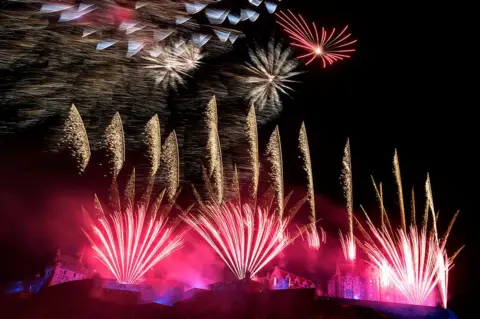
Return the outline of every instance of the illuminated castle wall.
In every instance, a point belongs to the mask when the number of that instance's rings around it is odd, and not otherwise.
[[[379,272],[371,265],[362,259],[358,259],[354,262],[337,263],[336,271],[332,278],[328,282],[328,296],[332,297],[350,299],[369,300],[409,304],[409,303],[401,292],[395,286],[392,282],[382,281]],[[423,305],[436,306],[439,302],[439,296],[434,289]]]

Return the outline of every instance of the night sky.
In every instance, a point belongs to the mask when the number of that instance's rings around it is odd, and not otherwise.
[[[451,253],[463,244],[468,245],[459,256],[451,273],[450,306],[463,319],[472,295],[476,294],[473,285],[473,255],[478,251],[475,197],[477,169],[475,132],[477,119],[474,115],[469,98],[472,86],[465,77],[467,57],[459,55],[454,58],[449,54],[446,42],[452,44],[458,32],[458,28],[450,28],[449,8],[419,6],[400,2],[378,5],[344,1],[285,1],[283,5],[320,25],[340,27],[348,24],[353,35],[359,40],[351,60],[342,62],[323,70],[320,64],[313,62],[301,77],[302,83],[296,85],[293,99],[284,98],[284,109],[279,119],[267,128],[279,123],[284,153],[285,184],[295,186],[302,183],[289,164],[295,161],[294,155],[285,150],[296,149],[296,140],[301,121],[305,121],[312,155],[315,186],[317,194],[334,205],[343,205],[340,183],[341,160],[346,138],[350,138],[352,153],[355,206],[375,207],[375,200],[370,174],[384,183],[392,214],[396,214],[392,168],[393,152],[398,149],[405,193],[413,185],[421,200],[426,174],[430,173],[436,208],[440,210],[439,230],[443,230],[457,209],[462,210],[450,237],[448,249]],[[48,207],[49,189],[43,185],[60,184],[63,177],[60,168],[52,168],[52,160],[40,150],[41,134],[34,130],[8,140],[0,150],[0,212],[8,216],[7,222],[0,222],[0,243],[2,259],[6,268],[0,275],[2,282],[30,277],[49,257],[53,248],[33,253],[31,248],[41,244],[41,239],[36,238],[33,245],[26,236],[32,223],[28,218],[38,218],[33,211],[25,215],[14,213],[35,209],[40,202],[43,208]],[[259,21],[246,35],[259,38],[281,34],[281,29],[272,26],[271,18]],[[325,215],[325,223],[339,218]],[[259,31],[263,25],[268,26],[269,34]],[[328,229],[331,234],[337,229]]]

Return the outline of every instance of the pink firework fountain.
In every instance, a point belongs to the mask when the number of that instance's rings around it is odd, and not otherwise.
[[[379,269],[382,286],[386,286],[391,281],[411,304],[423,305],[437,286],[443,307],[447,308],[448,273],[453,265],[453,261],[463,247],[459,249],[449,257],[446,250],[446,245],[449,234],[458,215],[458,211],[451,220],[447,230],[440,241],[437,228],[438,214],[435,213],[429,176],[425,184],[426,202],[424,214],[421,227],[416,225],[415,196],[412,189],[411,210],[411,225],[407,227],[405,215],[405,208],[398,156],[395,151],[394,162],[394,171],[397,187],[401,217],[401,226],[396,229],[391,225],[384,207],[382,189],[374,183],[381,214],[382,226],[377,228],[365,212],[367,228],[365,229],[359,224],[360,228],[364,234],[365,242],[362,247],[369,257],[371,262]],[[431,228],[428,221],[430,213],[432,217]]]
[[[276,216],[269,215],[267,209],[255,208],[248,204],[241,205],[230,203],[226,203],[222,205],[205,206],[198,216],[189,215],[186,222],[203,237],[206,242],[215,250],[238,279],[244,279],[249,272],[252,277],[256,274],[288,245],[292,242],[293,238],[289,236],[286,229],[290,221],[289,217],[280,219]]]
[[[119,283],[128,284],[134,284],[150,269],[161,260],[182,246],[182,236],[174,234],[174,227],[168,227],[168,217],[155,215],[147,216],[145,206],[138,206],[136,210],[129,206],[124,213],[116,212],[109,216],[102,216],[91,226],[92,234],[86,232],[95,253],[95,258],[102,262],[115,277]]]

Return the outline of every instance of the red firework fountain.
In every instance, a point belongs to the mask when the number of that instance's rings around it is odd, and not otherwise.
[[[276,216],[269,216],[268,210],[259,207],[255,208],[247,204],[242,205],[227,203],[222,205],[206,206],[201,210],[199,216],[190,216],[185,220],[194,230],[198,232],[223,260],[238,279],[244,279],[249,272],[252,277],[294,240],[288,234],[286,229],[290,221],[289,217],[280,219]]]
[[[147,218],[145,206],[138,206],[136,210],[131,207],[127,208],[125,213],[116,212],[108,217],[103,216],[98,219],[96,224],[92,225],[93,236],[87,235],[92,243],[92,247],[96,254],[95,258],[102,262],[116,278],[119,283],[128,284],[133,284],[139,280],[147,271],[161,260],[182,246],[182,236],[178,235],[174,235],[174,227],[167,227],[168,218],[154,214]]]
[[[281,12],[277,14],[280,21],[276,22],[283,27],[293,41],[291,45],[307,50],[307,53],[297,57],[300,59],[305,58],[309,58],[305,65],[310,64],[315,58],[319,57],[322,61],[324,69],[328,64],[332,65],[333,63],[350,57],[350,53],[356,50],[348,47],[357,42],[357,40],[350,40],[351,33],[346,33],[348,26],[344,27],[341,32],[337,33],[335,28],[329,33],[322,27],[320,35],[315,24],[312,23],[313,28],[312,30],[301,15],[295,15],[288,9],[288,14]]]

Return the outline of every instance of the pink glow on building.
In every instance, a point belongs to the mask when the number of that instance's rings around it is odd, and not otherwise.
[[[395,287],[394,283],[389,278],[389,274],[386,266],[384,271],[379,271],[369,263],[358,258],[355,262],[337,263],[336,271],[334,275],[328,282],[328,296],[330,297],[389,302],[407,304],[409,303],[401,291]],[[437,290],[433,290],[425,302],[424,306],[436,306],[440,301]]]

